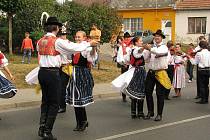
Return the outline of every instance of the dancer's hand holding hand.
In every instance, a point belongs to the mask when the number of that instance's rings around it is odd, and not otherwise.
[[[150,51],[152,46],[150,44],[146,44],[144,47],[145,49]]]

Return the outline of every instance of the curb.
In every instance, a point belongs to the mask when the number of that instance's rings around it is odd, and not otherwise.
[[[2,111],[12,109],[23,108],[30,107],[34,107],[39,106],[41,105],[41,101],[25,101],[21,102],[11,103],[0,104],[0,111]],[[119,94],[116,92],[109,92],[111,93],[97,94],[93,95],[95,101],[96,100],[105,99],[113,97],[119,97]]]

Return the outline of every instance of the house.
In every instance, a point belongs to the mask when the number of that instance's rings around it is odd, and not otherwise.
[[[162,29],[165,34],[167,38],[166,40],[175,40],[175,12],[174,8],[175,4],[175,0],[111,0],[110,4],[112,8],[117,8],[119,14],[123,19],[123,23],[124,31],[134,32],[144,30],[150,30],[154,32],[158,29]]]
[[[205,35],[207,39],[208,37],[209,39],[210,29],[210,0],[180,0],[176,2],[175,11],[176,9],[176,41],[184,43],[197,43],[197,38],[202,35]]]

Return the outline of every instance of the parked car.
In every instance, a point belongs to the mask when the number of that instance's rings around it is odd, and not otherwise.
[[[143,37],[142,38],[144,44],[151,43],[153,40],[153,32],[150,30],[145,30],[143,31],[138,31],[134,32],[134,37],[137,36]]]

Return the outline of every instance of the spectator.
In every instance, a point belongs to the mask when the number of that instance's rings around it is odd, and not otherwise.
[[[21,52],[23,52],[22,64],[23,63],[24,63],[26,55],[27,55],[28,59],[28,64],[30,64],[31,58],[31,53],[35,51],[34,50],[33,46],[32,41],[29,37],[30,36],[29,32],[26,32],[25,34],[25,38],[22,43]]]
[[[193,78],[193,70],[194,66],[192,62],[194,58],[193,49],[194,51],[194,46],[191,42],[189,45],[189,49],[187,51],[187,69],[186,70],[189,76],[188,84],[189,83],[191,83]]]

